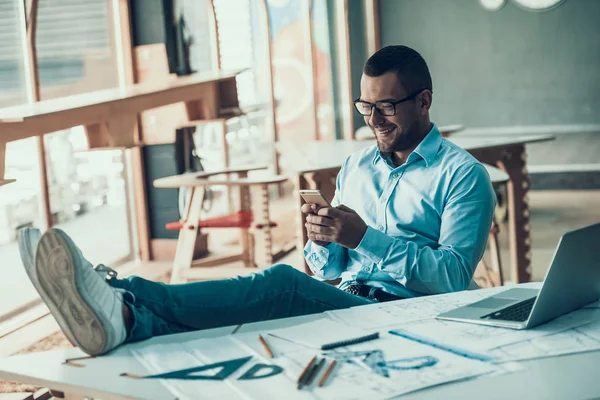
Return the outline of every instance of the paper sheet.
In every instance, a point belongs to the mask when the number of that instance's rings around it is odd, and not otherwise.
[[[432,318],[443,312],[484,299],[506,289],[506,287],[500,287],[455,293],[407,299],[384,303],[380,303],[346,309],[330,311],[326,313],[331,319],[360,329],[379,328],[394,326],[405,323]]]
[[[558,318],[533,329],[517,330],[466,323],[432,319],[401,325],[402,329],[417,334],[446,345],[455,346],[477,352],[486,352],[492,349],[510,344],[521,342],[567,330],[600,319],[600,309],[590,308],[584,308]]]
[[[208,365],[212,362],[201,353],[200,349],[204,349],[213,346],[225,349],[229,346],[229,338],[216,338],[214,339],[202,339],[194,341],[179,343],[150,345],[131,351],[137,360],[148,370],[149,374],[156,374],[173,371],[204,365]],[[161,379],[160,381],[178,400],[193,399],[199,400],[220,398],[225,399],[246,399],[237,393],[228,382],[206,381],[190,381],[170,379]]]
[[[518,343],[500,347],[491,351],[489,355],[495,357],[499,362],[523,360],[548,357],[569,354],[600,350],[600,321],[596,321],[581,326],[557,333],[532,339]]]
[[[150,374],[157,374],[182,370],[245,357],[253,357],[225,380],[209,380],[160,379],[161,383],[179,400],[214,399],[255,399],[259,400],[280,399],[280,394],[285,393],[286,400],[318,399],[309,392],[297,390],[289,377],[298,376],[301,370],[287,371],[286,373],[255,380],[239,380],[242,376],[258,364],[274,364],[262,357],[258,353],[250,352],[247,347],[241,346],[229,336],[162,345],[152,345],[132,350],[133,355],[148,369]],[[299,364],[303,366],[310,360],[311,354],[304,353],[299,355]],[[219,371],[219,367],[213,370],[203,371],[198,375],[211,375]],[[258,344],[257,336],[255,333],[253,337]]]
[[[501,366],[473,360],[398,337],[386,334],[379,339],[322,353],[284,340],[266,336],[267,332],[261,332],[275,353],[275,359],[267,358],[258,340],[258,333],[238,334],[225,337],[205,339],[162,345],[150,345],[132,350],[133,354],[148,370],[151,375],[181,370],[249,357],[247,362],[224,380],[160,379],[161,383],[178,399],[243,399],[272,400],[284,398],[288,400],[314,399],[318,400],[335,399],[385,399],[431,386],[502,370]],[[316,387],[317,378],[311,385],[300,390],[296,389],[296,381],[308,361],[317,354],[327,356],[328,362],[334,358],[339,362],[325,387]],[[284,370],[275,375],[246,380],[240,379],[254,367],[263,365],[279,367]],[[220,372],[219,367],[196,373],[205,376]]]
[[[334,373],[327,385],[321,388],[312,387],[307,389],[318,399],[385,399],[435,385],[499,371],[504,372],[509,371],[502,367],[469,359],[398,337],[383,333],[380,339],[317,354],[326,355],[329,360],[334,358],[339,361]],[[293,384],[309,360],[315,355],[315,351],[272,336],[265,337],[275,355],[271,362],[284,367]],[[237,341],[252,352],[266,354],[257,339],[257,333],[232,335],[232,339]],[[281,396],[285,398],[294,385],[281,389]],[[369,363],[369,358],[378,362]],[[300,327],[301,332],[307,327]],[[327,323],[328,328],[334,326]],[[289,333],[289,328],[283,328]]]
[[[274,335],[305,346],[314,349],[319,349],[323,345],[360,337],[379,331],[376,329],[372,329],[368,332],[357,328],[352,327],[339,323],[327,318],[293,326],[269,331],[266,335],[270,336]]]

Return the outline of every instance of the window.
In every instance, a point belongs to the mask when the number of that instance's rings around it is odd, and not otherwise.
[[[119,150],[87,151],[87,142],[82,126],[45,135],[44,142],[52,225],[63,229],[72,236],[91,262],[111,264],[131,256],[132,250],[126,191],[127,183],[123,152]],[[39,0],[36,41],[41,99],[46,100],[111,88],[119,86],[112,4],[111,0]],[[3,278],[0,282],[0,322],[21,309],[29,308],[40,301],[22,266],[16,241],[17,229],[27,226],[42,227],[41,219],[43,206],[39,162],[38,139],[31,138],[6,144],[6,176],[18,181],[0,188],[0,256],[3,261]],[[28,103],[27,85],[30,79],[25,70],[27,48],[22,0],[0,0],[0,107]]]
[[[40,206],[40,186],[37,144],[35,137],[23,140],[7,143],[6,152],[6,176],[18,180],[14,183],[0,187],[0,257],[4,269],[3,277],[0,281],[0,319],[12,311],[24,306],[38,297],[24,270],[16,242],[16,230],[23,226],[39,226]],[[14,106],[27,103],[27,92],[25,78],[25,47],[23,12],[18,2],[14,0],[0,0],[0,107]]]
[[[123,173],[124,169],[120,150],[86,151],[87,145],[83,127],[77,127],[65,131],[48,134],[44,137],[52,223],[72,235],[84,253],[91,261],[109,264],[130,255],[128,220]],[[117,87],[119,83],[111,0],[40,0],[38,13],[37,46],[41,96],[43,100]]]
[[[37,50],[41,97],[45,100],[114,87],[118,87],[118,73],[111,2],[107,0],[39,0],[37,35]]]
[[[24,62],[24,39],[21,34],[22,30],[21,24],[20,9],[18,2],[14,0],[0,0],[0,107],[4,107],[27,103],[27,98],[25,81]]]

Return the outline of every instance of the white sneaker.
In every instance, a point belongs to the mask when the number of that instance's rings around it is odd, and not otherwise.
[[[66,233],[59,229],[52,228],[43,234],[38,244],[35,259],[35,267],[38,285],[36,287],[41,296],[69,340],[76,346],[91,355],[98,355],[109,351],[123,343],[126,337],[126,331],[123,314],[123,293],[109,285],[85,258],[79,249]]]
[[[18,245],[21,259],[27,274],[37,290],[39,285],[35,264],[35,256],[38,244],[41,237],[41,233],[40,229],[29,227],[19,229],[17,236]],[[117,277],[118,273],[114,270],[102,264],[100,264],[93,268],[103,280],[109,281],[112,279]]]

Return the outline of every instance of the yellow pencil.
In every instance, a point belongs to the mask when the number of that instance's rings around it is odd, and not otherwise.
[[[326,383],[334,368],[337,362],[336,360],[333,360],[331,364],[329,365],[324,374],[318,383],[318,387],[323,387]]]
[[[272,351],[265,339],[261,336],[263,335],[259,335],[259,340],[263,346],[269,358],[274,358],[274,356]]]

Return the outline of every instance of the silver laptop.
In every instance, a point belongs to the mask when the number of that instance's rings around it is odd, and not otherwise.
[[[517,329],[526,329],[534,327],[575,310],[600,298],[600,223],[563,234],[560,240],[541,289],[516,288],[507,290],[483,300],[440,314],[436,318]]]

